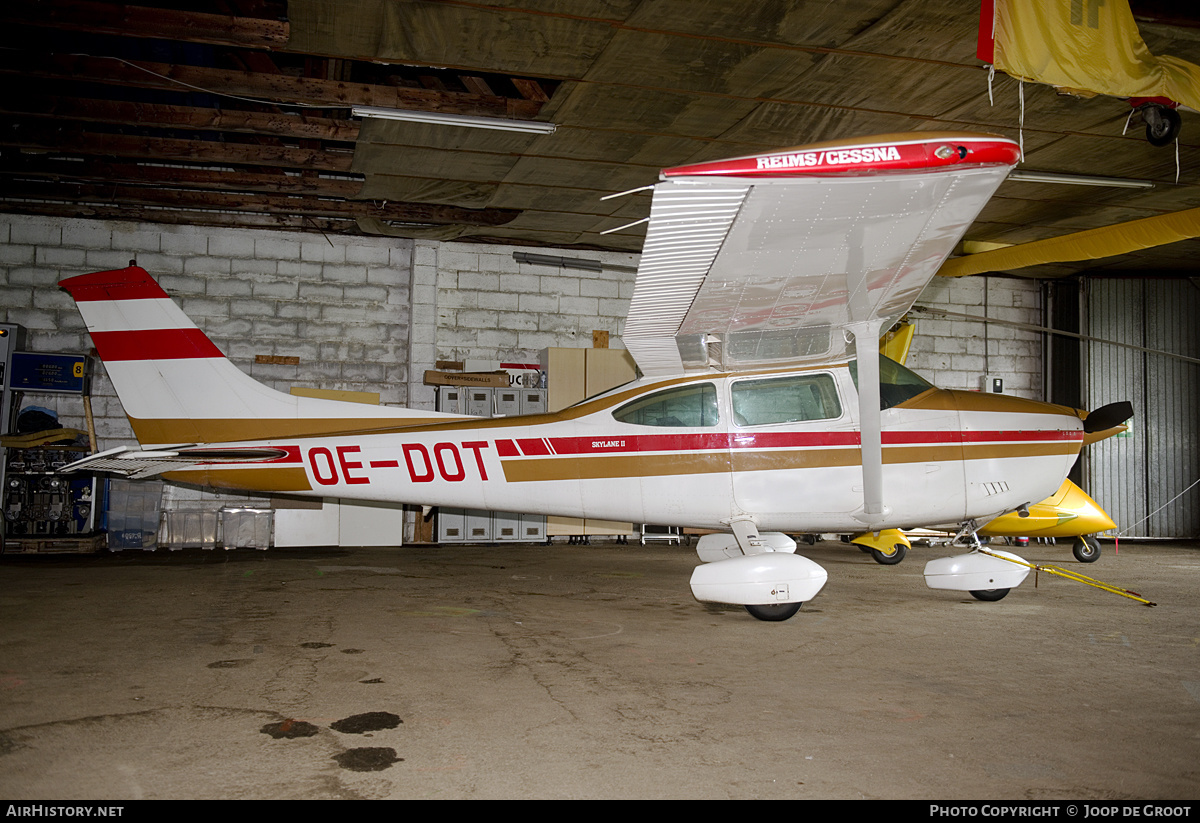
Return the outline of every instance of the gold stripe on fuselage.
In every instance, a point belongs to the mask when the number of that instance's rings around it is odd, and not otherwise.
[[[448,422],[445,418],[361,418],[357,420],[336,418],[312,419],[278,418],[256,419],[229,418],[213,419],[140,419],[129,417],[137,441],[144,445],[192,443],[224,443],[248,441],[265,441],[307,437],[332,436],[350,436],[405,432],[415,427]]]
[[[692,455],[668,454],[590,457],[575,455],[554,458],[506,459],[502,462],[506,481],[515,482],[609,479],[691,474],[709,474],[727,471],[770,471],[861,466],[861,450],[853,447],[787,450],[717,452]],[[884,447],[884,464],[951,462],[965,460],[1035,457],[1078,453],[1078,442],[1063,443],[1037,443]]]
[[[312,487],[303,468],[295,467],[286,467],[239,468],[233,469],[204,467],[164,473],[161,477],[172,481],[217,488],[248,491],[287,492],[311,491]]]

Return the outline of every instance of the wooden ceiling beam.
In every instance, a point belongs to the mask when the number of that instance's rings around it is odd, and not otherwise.
[[[339,218],[325,218],[302,215],[199,211],[176,208],[154,208],[57,202],[35,202],[0,199],[6,213],[26,214],[57,217],[132,221],[163,224],[324,232],[330,234],[362,234],[354,220]]]
[[[294,147],[115,134],[58,128],[24,122],[8,123],[0,133],[0,145],[61,155],[126,158],[166,162],[186,162],[210,165],[265,166],[332,172],[350,172],[353,156],[350,149],[342,152]]]
[[[28,155],[10,150],[0,154],[0,173],[15,177],[39,178],[67,182],[120,183],[145,186],[178,187],[223,191],[259,192],[278,194],[296,194],[322,197],[351,199],[357,196],[363,185],[362,177],[347,178],[292,174],[207,168],[156,163],[132,163],[112,162],[101,159],[64,160],[42,155]]]
[[[181,93],[225,95],[281,104],[303,104],[324,108],[350,108],[356,106],[373,106],[483,116],[532,119],[542,107],[542,102],[456,92],[356,83],[141,61],[129,61],[116,58],[10,50],[0,52],[0,76],[41,78],[77,84],[82,77],[91,82]]]
[[[101,122],[132,126],[269,135],[288,138],[325,140],[352,143],[358,139],[360,124],[356,121],[323,117],[308,113],[290,114],[204,108],[124,101],[33,95],[16,92],[0,98],[0,114],[21,115],[87,122]]]
[[[459,224],[485,226],[498,226],[510,222],[519,215],[519,211],[500,209],[468,209],[451,206],[417,203],[361,201],[314,197],[169,189],[150,186],[133,186],[117,183],[72,183],[9,178],[4,181],[0,202],[40,200],[65,201],[76,204],[148,206],[194,210],[244,212],[260,214],[290,214],[351,219],[359,217],[433,225]]]
[[[144,7],[79,0],[45,0],[37,3],[5,3],[0,11],[0,21],[6,25],[16,24],[49,28],[59,30],[92,32],[139,38],[165,39],[262,50],[280,50],[285,48],[290,36],[290,27],[287,21]]]

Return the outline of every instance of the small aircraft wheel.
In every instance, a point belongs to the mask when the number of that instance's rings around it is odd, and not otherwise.
[[[1168,145],[1176,139],[1181,129],[1181,118],[1177,111],[1168,107],[1159,105],[1149,105],[1144,108],[1143,117],[1146,123],[1146,138],[1153,146],[1160,147]]]
[[[786,603],[755,605],[745,605],[746,610],[754,617],[760,620],[771,622],[778,622],[786,620],[795,615],[803,604],[797,601],[796,603]]]
[[[982,590],[973,590],[969,593],[978,600],[988,602],[993,602],[1001,600],[1009,593],[1010,589],[1006,588]]]
[[[1074,543],[1072,551],[1078,562],[1085,563],[1095,562],[1099,557],[1101,553],[1101,548],[1097,539],[1091,536],[1080,536]]]
[[[894,547],[894,552],[890,555],[886,555],[876,549],[872,549],[870,552],[874,560],[881,565],[895,565],[901,562],[905,557],[907,553],[907,547],[902,543],[897,543]]]

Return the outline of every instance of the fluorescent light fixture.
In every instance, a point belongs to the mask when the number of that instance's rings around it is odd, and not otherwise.
[[[352,107],[352,115],[359,117],[396,120],[440,125],[542,134],[551,134],[557,129],[555,123],[523,120],[512,120],[501,118],[479,117],[414,110],[373,107]]]
[[[631,272],[637,272],[637,267],[607,263],[597,260],[591,260],[580,258],[570,258],[537,254],[524,252],[514,252],[513,257],[516,262],[524,264],[599,272],[605,270]]]
[[[1079,185],[1103,186],[1127,188],[1153,188],[1155,184],[1151,180],[1081,175],[1025,170],[1013,170],[1007,179],[1016,181]]]

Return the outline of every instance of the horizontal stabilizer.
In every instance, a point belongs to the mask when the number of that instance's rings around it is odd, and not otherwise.
[[[198,458],[181,456],[178,451],[147,451],[135,450],[123,446],[97,453],[74,462],[60,469],[61,474],[86,470],[92,472],[117,474],[132,479],[142,479],[159,475],[165,472],[185,468],[201,462]]]

